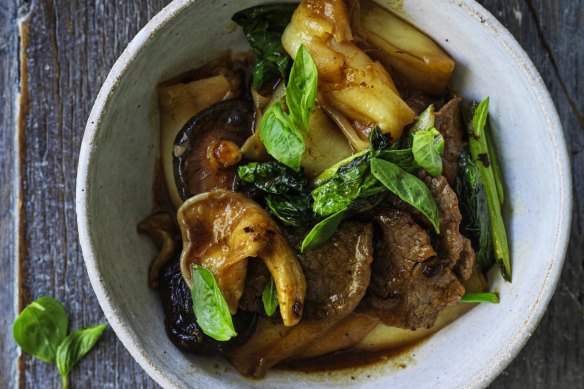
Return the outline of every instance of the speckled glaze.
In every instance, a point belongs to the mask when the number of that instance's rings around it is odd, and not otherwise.
[[[128,46],[111,71],[98,96],[88,121],[81,149],[77,181],[77,209],[80,241],[91,283],[108,320],[122,342],[139,363],[158,383],[167,388],[205,387],[222,388],[235,387],[297,388],[301,386],[387,388],[485,387],[506,366],[525,344],[544,312],[558,281],[568,240],[572,201],[569,165],[563,133],[553,104],[539,75],[519,45],[496,19],[475,2],[468,0],[404,0],[397,11],[430,35],[455,58],[457,65],[452,88],[468,98],[491,97],[491,114],[496,146],[503,166],[507,193],[506,215],[514,273],[513,284],[505,284],[494,270],[491,274],[492,289],[500,293],[502,304],[479,306],[400,359],[399,363],[391,362],[345,372],[307,374],[272,370],[264,380],[254,381],[243,378],[222,359],[200,358],[183,354],[170,343],[163,328],[163,314],[156,292],[147,287],[147,268],[155,248],[148,238],[137,234],[135,225],[149,214],[152,204],[152,187],[158,135],[158,113],[155,87],[159,82],[198,66],[225,48],[245,48],[245,42],[241,33],[230,20],[232,13],[262,1],[198,1],[176,0],[150,21]],[[387,5],[396,1],[379,1]],[[406,369],[395,367],[406,363]]]

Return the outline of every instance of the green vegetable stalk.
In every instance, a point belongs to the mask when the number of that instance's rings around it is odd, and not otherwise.
[[[498,294],[494,293],[484,293],[466,292],[461,298],[460,302],[465,303],[482,303],[484,302],[497,304],[500,302]]]
[[[479,174],[480,180],[484,187],[490,219],[492,237],[495,259],[500,266],[504,279],[511,282],[512,274],[508,244],[504,223],[501,212],[500,198],[498,192],[497,185],[490,156],[494,151],[489,151],[487,136],[485,128],[487,122],[488,114],[489,99],[487,98],[477,106],[472,106],[473,116],[468,126],[470,152],[476,164]]]
[[[493,248],[491,233],[491,226],[489,213],[485,191],[480,179],[478,170],[468,150],[465,148],[459,158],[457,179],[455,188],[459,202],[460,210],[463,217],[460,227],[463,234],[471,240],[475,253],[475,259],[483,271],[490,269],[494,263]]]

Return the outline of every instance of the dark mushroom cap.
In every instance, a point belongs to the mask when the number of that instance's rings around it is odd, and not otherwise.
[[[177,347],[184,351],[200,355],[217,355],[236,348],[245,343],[254,332],[256,328],[258,313],[239,311],[233,318],[234,327],[238,335],[226,342],[220,342],[206,335],[198,325],[192,308],[193,304],[190,290],[182,276],[177,256],[164,266],[158,280],[161,299],[166,316],[165,321],[165,328],[170,339]]]
[[[233,99],[219,102],[205,109],[188,121],[178,134],[175,140],[173,152],[173,161],[175,180],[178,191],[183,201],[197,194],[218,189],[233,190],[238,163],[241,158],[240,148],[248,137],[252,134],[254,111],[251,101],[240,99]]]

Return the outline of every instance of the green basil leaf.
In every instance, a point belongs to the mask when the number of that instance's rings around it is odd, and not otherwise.
[[[417,209],[428,218],[434,227],[436,232],[440,233],[440,218],[438,209],[435,201],[430,191],[423,181],[415,176],[408,173],[395,164],[379,159],[375,158],[371,160],[371,172],[385,187],[404,201]]]
[[[278,306],[277,293],[273,277],[270,277],[269,281],[262,292],[262,300],[265,311],[269,318],[274,314]]]
[[[303,252],[307,249],[320,246],[333,236],[342,220],[345,214],[345,209],[330,216],[314,226],[304,239],[301,245],[301,252]]]
[[[500,300],[498,294],[494,293],[484,293],[466,292],[461,298],[460,302],[465,303],[480,303],[485,302],[497,304],[501,301]]]
[[[297,171],[300,170],[301,159],[305,149],[305,144],[302,134],[295,128],[288,115],[283,111],[280,103],[276,103],[269,108],[263,115],[260,125],[260,138],[269,154],[273,156],[276,160]]]
[[[345,165],[339,167],[329,180],[316,188],[312,192],[312,196],[314,200],[313,210],[320,216],[326,217],[348,208],[351,203],[361,196],[363,191],[372,187],[374,183],[367,181],[367,177],[370,175],[369,162],[371,154],[367,153],[351,160]],[[367,187],[363,187],[365,182],[368,183]]]
[[[442,164],[441,153],[444,147],[444,140],[441,134],[436,129],[432,128],[431,130],[425,130],[414,132],[413,137],[412,152],[416,163],[434,177],[438,176],[442,174]]]
[[[414,157],[411,147],[406,149],[388,149],[382,150],[375,155],[375,157],[393,163],[397,165],[401,168],[411,173],[420,168]]]
[[[317,187],[322,185],[330,180],[337,172],[340,168],[349,164],[354,160],[363,156],[371,152],[367,150],[362,150],[364,151],[359,152],[348,157],[336,163],[332,166],[323,171],[322,173],[313,180],[312,185],[313,187]]]
[[[254,162],[245,165],[241,165],[238,169],[238,186],[240,183],[251,184],[265,192],[275,194],[280,194],[300,192],[307,192],[308,183],[304,175],[291,169],[282,163],[276,162],[266,162],[262,163]]]
[[[57,349],[56,354],[56,364],[60,374],[62,375],[64,385],[66,385],[67,377],[72,368],[92,349],[101,336],[107,325],[100,325],[77,330],[67,336],[61,343]]]
[[[318,72],[315,64],[305,46],[301,45],[297,52],[296,57],[293,63],[286,89],[286,102],[290,115],[291,120],[298,129],[308,131],[310,115],[316,99]]]
[[[68,315],[62,304],[53,298],[45,296],[29,304],[20,314],[15,321],[13,327],[13,336],[18,345],[25,351],[37,358],[49,363],[55,363],[57,348],[66,336],[68,324]]]
[[[191,268],[192,282],[191,292],[193,303],[193,308],[196,318],[197,323],[201,328],[205,334],[219,341],[226,341],[237,335],[232,320],[227,303],[219,288],[213,275],[210,271],[200,266],[193,264]]]
[[[415,133],[419,131],[423,131],[432,129],[435,125],[435,109],[433,105],[429,105],[418,117],[410,130],[410,133]]]
[[[281,40],[281,36],[284,30],[289,23],[292,15],[298,4],[271,4],[252,7],[238,12],[232,16],[232,20],[239,25],[243,27],[244,33],[254,53],[253,84],[256,89],[260,89],[265,82],[272,81],[278,77],[286,79],[289,67],[292,61],[290,57],[282,46]]]
[[[266,205],[271,214],[286,224],[299,227],[315,224],[314,223],[317,218],[313,210],[312,197],[309,193],[301,194],[283,194],[279,195],[269,194],[265,196]]]

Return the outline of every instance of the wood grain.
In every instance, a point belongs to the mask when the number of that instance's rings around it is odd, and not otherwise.
[[[0,387],[60,387],[60,380],[53,367],[19,353],[12,339],[10,327],[18,308],[43,295],[51,295],[62,301],[71,314],[71,329],[99,323],[105,320],[89,283],[78,244],[75,211],[75,176],[79,149],[86,120],[94,100],[109,70],[126,45],[145,23],[169,2],[165,0],[100,0],[87,2],[76,0],[5,0],[0,8],[0,199],[0,229],[2,261],[0,268]],[[584,387],[584,271],[584,133],[584,0],[480,0],[482,4],[508,28],[526,50],[542,75],[556,103],[571,150],[575,199],[572,237],[560,285],[542,322],[524,350],[493,384],[492,388],[513,388]],[[109,329],[96,348],[71,375],[71,380],[77,388],[95,387],[152,388],[157,386],[132,359]],[[22,162],[16,158],[19,114],[24,121],[23,131],[20,135]],[[28,93],[30,105],[18,105],[18,93]],[[29,32],[25,35],[18,32],[19,26]]]
[[[14,223],[17,210],[16,196],[14,183],[16,170],[15,155],[15,133],[16,109],[18,86],[18,35],[15,22],[17,11],[15,4],[10,3],[0,8],[0,179],[0,251],[1,255],[0,270],[0,325],[0,388],[10,387],[16,374],[18,351],[14,346],[10,329],[15,317],[16,307],[15,275],[17,266],[16,257],[16,232]]]

